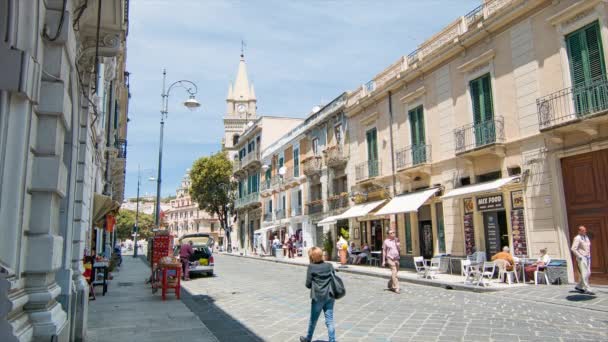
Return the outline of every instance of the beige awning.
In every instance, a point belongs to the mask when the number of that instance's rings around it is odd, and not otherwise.
[[[342,214],[335,217],[335,220],[347,219],[359,217],[368,215],[372,211],[384,203],[385,203],[385,199],[377,201],[366,203],[356,205],[350,208]]]
[[[103,227],[105,215],[109,213],[117,211],[120,207],[120,204],[112,199],[111,197],[100,194],[95,193],[93,203],[93,212],[92,219],[93,225],[99,228]]]
[[[323,219],[316,224],[324,225],[329,224],[333,224],[337,222],[337,218],[341,215],[338,215],[334,216],[329,216]]]
[[[439,190],[439,188],[435,188],[398,196],[392,199],[388,204],[378,211],[375,215],[378,216],[393,214],[403,213],[414,212]]]
[[[488,182],[480,183],[462,187],[451,190],[444,195],[441,199],[456,198],[485,193],[497,192],[504,186],[508,184],[519,180],[521,176],[518,175],[510,177],[502,178]]]

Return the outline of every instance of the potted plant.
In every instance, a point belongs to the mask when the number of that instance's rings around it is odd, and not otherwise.
[[[331,236],[331,232],[327,232],[324,238],[323,244],[324,250],[324,260],[327,261],[331,260],[331,258],[333,251],[333,241]]]

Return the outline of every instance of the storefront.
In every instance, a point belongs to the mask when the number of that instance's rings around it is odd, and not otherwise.
[[[519,182],[521,176],[514,176],[483,183],[476,184],[452,190],[444,195],[442,199],[457,198],[463,214],[462,223],[464,238],[464,251],[468,256],[476,251],[484,251],[488,259],[506,246],[510,247],[512,254],[518,256],[528,256],[527,234],[525,224],[524,195],[522,186]]]

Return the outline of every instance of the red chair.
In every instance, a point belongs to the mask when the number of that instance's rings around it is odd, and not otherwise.
[[[174,265],[163,264],[160,266],[162,271],[162,276],[161,281],[162,285],[162,300],[166,300],[166,294],[169,289],[173,289],[176,295],[177,299],[180,299],[181,279],[181,268],[182,268],[181,264],[172,264]],[[168,278],[171,277],[171,279]]]

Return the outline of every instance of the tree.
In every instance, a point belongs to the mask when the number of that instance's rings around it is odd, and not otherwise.
[[[136,211],[121,209],[116,218],[116,232],[117,238],[124,240],[125,239],[132,239],[133,228],[135,224]],[[153,235],[152,229],[154,225],[154,218],[152,215],[146,214],[140,211],[138,219],[139,231],[139,237],[146,239]]]
[[[191,184],[189,191],[192,199],[198,203],[200,209],[217,216],[220,222],[221,228],[224,230],[227,241],[228,248],[232,247],[230,238],[231,226],[229,223],[229,217],[233,204],[236,185],[231,179],[232,171],[232,163],[225,152],[219,152],[211,156],[200,158],[194,162],[190,172]]]

